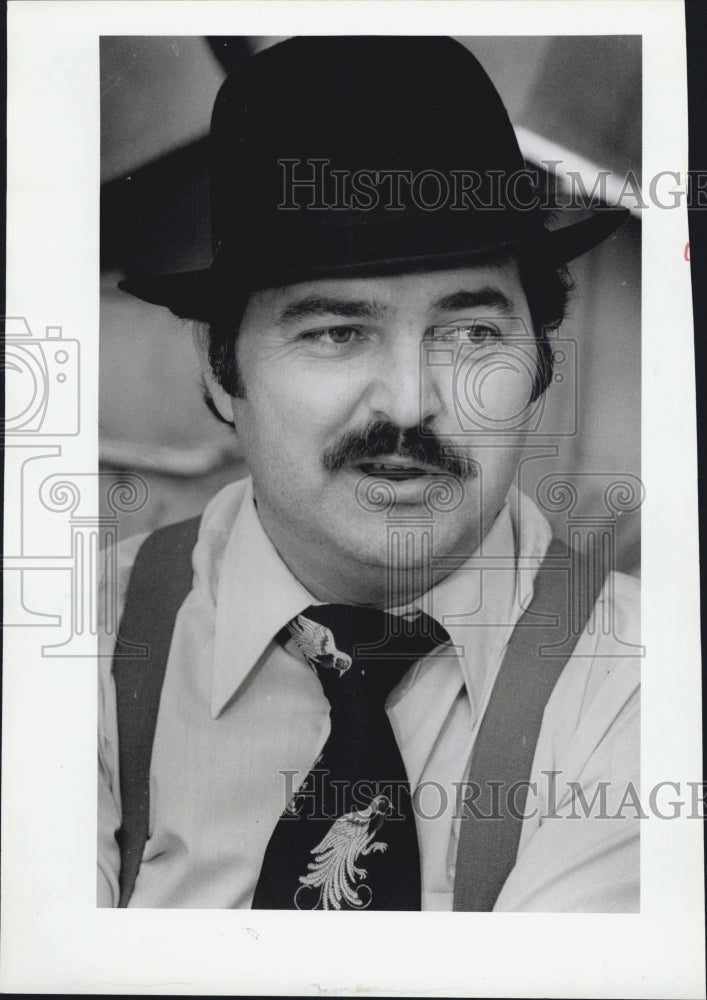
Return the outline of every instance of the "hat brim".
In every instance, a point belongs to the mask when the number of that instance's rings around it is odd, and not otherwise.
[[[490,254],[508,252],[542,254],[548,263],[561,266],[593,248],[613,233],[630,216],[627,208],[601,210],[584,220],[553,230],[542,230],[533,234],[483,245],[465,246],[442,253],[389,257],[344,263],[302,266],[274,271],[243,270],[237,274],[230,274],[227,281],[212,268],[152,276],[127,278],[117,283],[120,289],[148,303],[167,307],[177,316],[184,319],[207,320],[213,311],[215,302],[227,291],[233,293],[234,289],[253,290],[298,282],[342,276],[355,277],[422,269],[436,270],[459,266]]]

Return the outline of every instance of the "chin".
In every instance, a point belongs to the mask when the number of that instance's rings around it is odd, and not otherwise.
[[[368,522],[359,533],[351,532],[347,538],[345,548],[360,565],[385,572],[413,573],[429,568],[434,562],[434,557],[467,550],[467,537],[460,537],[458,526],[446,526],[440,523],[441,519],[427,520],[423,517],[384,520],[375,524]]]

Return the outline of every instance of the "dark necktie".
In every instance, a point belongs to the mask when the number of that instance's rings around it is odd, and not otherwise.
[[[384,705],[388,694],[414,662],[450,638],[437,621],[419,611],[413,618],[394,616],[378,610],[344,605],[310,606],[277,635],[282,644],[292,639],[319,679],[330,704],[330,733],[319,758],[278,822],[266,850],[252,908],[419,910],[421,905],[420,860],[410,788],[405,768]]]

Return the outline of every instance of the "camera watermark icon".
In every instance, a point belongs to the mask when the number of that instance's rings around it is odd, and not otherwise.
[[[44,338],[34,337],[25,317],[5,317],[4,322],[5,334],[6,412],[2,423],[6,436],[76,436],[80,429],[80,402],[79,391],[80,353],[78,340],[63,338],[61,326],[46,326]]]
[[[420,415],[424,413],[428,379],[433,379],[450,401],[457,428],[445,432],[445,438],[487,436],[499,443],[520,433],[531,434],[534,438],[575,436],[578,425],[578,368],[576,344],[572,339],[560,338],[549,331],[545,342],[541,344],[522,318],[493,316],[435,326],[421,343]],[[561,386],[571,405],[563,407],[562,426],[558,429],[545,427],[543,421],[547,408],[547,392],[539,390],[549,375],[553,385]]]

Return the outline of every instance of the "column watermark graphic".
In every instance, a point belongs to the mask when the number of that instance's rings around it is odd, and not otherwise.
[[[590,595],[602,589],[604,598],[596,603],[596,614],[589,616],[585,627],[589,636],[611,636],[621,649],[621,655],[644,656],[645,647],[627,641],[618,634],[613,596],[617,543],[617,521],[620,515],[637,512],[645,497],[644,485],[636,476],[625,473],[620,475],[596,472],[553,473],[544,477],[536,487],[535,498],[541,510],[550,514],[563,513],[566,520],[566,536],[564,540],[569,554],[569,564],[558,562],[558,569],[567,575],[567,590],[570,595],[567,638],[559,644],[543,648],[543,655],[562,657],[573,637],[585,630],[578,623],[584,620],[582,605]],[[592,498],[591,508],[581,502],[582,494]],[[602,510],[595,499],[600,496],[604,505]]]

